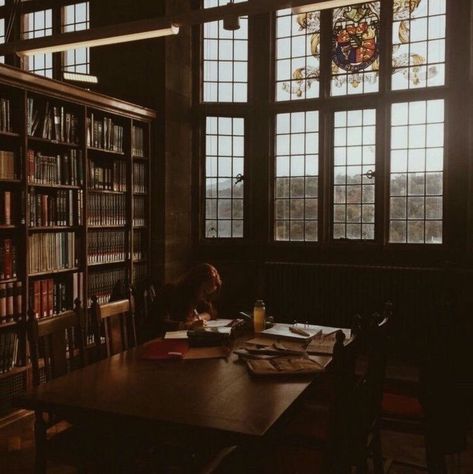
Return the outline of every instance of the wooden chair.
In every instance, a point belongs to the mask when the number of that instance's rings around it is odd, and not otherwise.
[[[36,386],[60,376],[76,368],[82,367],[84,363],[84,317],[80,302],[76,301],[74,310],[68,311],[58,316],[41,320],[36,319],[33,312],[29,310],[29,319],[27,323],[27,328],[31,359],[33,384]],[[35,429],[35,437],[37,445],[35,466],[36,472],[46,472],[47,459],[54,459],[64,463],[79,467],[82,463],[82,454],[77,451],[78,441],[77,432],[61,419],[49,416],[39,410],[36,414]],[[62,422],[62,431],[57,432],[57,425]]]
[[[76,300],[75,309],[54,317],[38,320],[34,317],[34,313],[30,311],[28,323],[28,335],[32,368],[33,384],[38,386],[42,381],[46,382],[62,375],[70,371],[74,368],[82,367],[84,363],[84,317],[80,302]]]
[[[134,311],[134,301],[131,295],[128,299],[124,299],[104,304],[98,304],[96,296],[92,297],[92,304],[91,308],[93,329],[96,349],[96,358],[109,357],[113,355],[126,350],[136,345],[137,341]],[[102,341],[104,341],[105,351],[103,349]]]
[[[386,364],[386,339],[388,335],[389,318],[381,318],[376,314],[368,318],[357,318],[354,330],[355,340],[345,347],[343,333],[338,333],[330,371],[322,377],[329,380],[321,385],[324,392],[330,386],[328,400],[324,397],[322,401],[304,403],[299,411],[284,429],[281,441],[283,452],[282,456],[286,456],[284,446],[291,445],[292,454],[287,469],[278,472],[303,472],[311,466],[312,472],[340,473],[350,472],[353,466],[359,474],[367,472],[368,459],[373,458],[374,473],[384,473],[379,428],[379,417]],[[359,377],[356,373],[356,368],[363,352],[367,359],[366,369]],[[317,392],[317,383],[312,391]],[[319,466],[319,472],[314,466]]]

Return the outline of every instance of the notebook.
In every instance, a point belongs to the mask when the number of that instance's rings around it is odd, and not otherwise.
[[[141,359],[150,360],[182,359],[189,349],[188,341],[176,340],[158,340],[150,343],[146,346],[141,356]]]

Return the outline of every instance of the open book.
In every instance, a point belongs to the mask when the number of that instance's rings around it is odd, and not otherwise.
[[[307,347],[307,352],[310,354],[326,354],[330,355],[333,354],[333,350],[336,340],[336,334],[337,330],[325,334],[321,331],[315,335]],[[344,344],[347,345],[351,340],[351,331],[349,330],[343,329],[346,338]]]

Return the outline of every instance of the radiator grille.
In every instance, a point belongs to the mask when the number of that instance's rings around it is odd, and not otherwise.
[[[264,299],[270,314],[276,315],[276,320],[287,322],[304,321],[332,326],[350,327],[353,315],[357,313],[366,314],[381,310],[385,301],[392,300],[394,307],[394,339],[397,347],[407,344],[414,347],[422,335],[426,322],[435,314],[446,295],[453,287],[459,295],[471,288],[472,278],[469,272],[453,275],[441,269],[428,268],[379,267],[313,264],[279,263],[266,263],[263,271],[264,287]]]

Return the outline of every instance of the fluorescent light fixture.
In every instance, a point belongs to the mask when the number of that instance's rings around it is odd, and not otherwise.
[[[98,77],[93,75],[81,73],[71,72],[64,72],[63,75],[63,79],[66,80],[77,82],[96,84],[98,83]]]
[[[292,14],[301,14],[317,10],[321,10],[337,8],[354,5],[367,2],[367,0],[327,0],[313,3],[292,8]]]
[[[53,53],[74,49],[88,47],[93,47],[118,44],[128,42],[155,38],[172,35],[177,35],[179,32],[179,26],[171,25],[170,27],[139,32],[134,32],[130,33],[113,35],[99,38],[93,38],[68,42],[64,41],[59,44],[47,45],[35,48],[16,51],[18,55],[29,56],[38,54]],[[72,33],[65,33],[63,37],[66,41],[67,35]],[[87,31],[92,32],[92,30]]]

